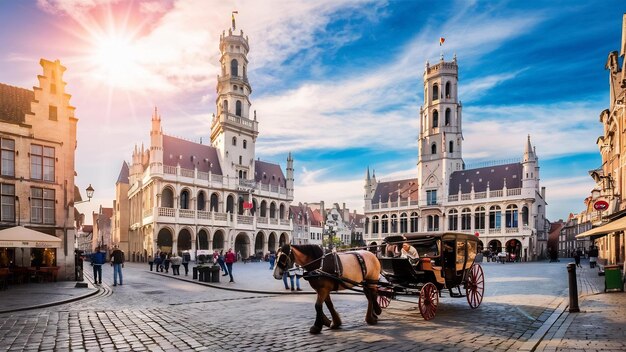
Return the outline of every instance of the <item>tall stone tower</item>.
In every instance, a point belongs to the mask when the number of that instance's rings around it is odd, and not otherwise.
[[[420,130],[418,144],[419,156],[418,165],[419,199],[427,201],[423,205],[434,205],[440,203],[448,193],[448,183],[452,172],[464,169],[464,164],[462,157],[462,127],[461,104],[458,100],[458,69],[456,57],[450,62],[445,62],[442,55],[440,62],[431,67],[427,61],[424,74],[424,104],[420,110]]]
[[[522,187],[523,191],[527,191],[531,193],[539,189],[539,172],[538,159],[535,152],[530,139],[530,135],[528,135],[527,144],[526,142],[525,150],[522,163],[523,168],[522,181]]]
[[[255,142],[258,135],[258,123],[256,119],[256,112],[251,119],[251,103],[249,97],[252,92],[248,79],[247,72],[249,46],[247,37],[244,37],[243,30],[238,34],[233,33],[233,29],[229,29],[227,35],[225,31],[220,37],[220,54],[221,72],[217,79],[217,96],[216,101],[217,115],[213,119],[211,126],[211,144],[218,149],[223,175],[243,179],[254,179]]]

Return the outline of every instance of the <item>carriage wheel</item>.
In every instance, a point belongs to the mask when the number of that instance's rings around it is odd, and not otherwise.
[[[420,292],[418,304],[419,309],[422,316],[425,320],[429,320],[433,319],[436,313],[437,308],[438,304],[438,292],[437,288],[434,284],[429,282],[423,286]]]
[[[379,304],[381,308],[386,308],[388,307],[390,303],[390,299],[392,290],[388,288],[383,288],[379,287],[378,290],[378,295],[377,299]]]
[[[481,303],[483,298],[484,290],[484,276],[483,271],[481,266],[477,264],[473,264],[470,268],[465,284],[467,301],[472,309],[477,308]]]

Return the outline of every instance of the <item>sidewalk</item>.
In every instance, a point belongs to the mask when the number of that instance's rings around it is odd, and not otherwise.
[[[44,283],[32,283],[16,285],[10,285],[8,289],[0,291],[0,314],[30,309],[47,307],[82,299],[98,293],[99,289],[93,286],[86,278],[84,282],[88,284],[88,288],[75,288],[76,281],[64,281]]]
[[[543,339],[536,347],[535,351],[626,351],[626,292],[612,292],[604,293],[604,276],[597,276],[598,270],[589,268],[588,261],[583,260],[581,264],[584,268],[577,268],[580,313],[569,313],[569,307],[566,305],[558,318],[548,330]]]

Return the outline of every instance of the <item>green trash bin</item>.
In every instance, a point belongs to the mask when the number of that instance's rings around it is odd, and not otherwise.
[[[210,267],[211,282],[214,283],[219,283],[220,281],[219,266],[215,265],[215,266]]]
[[[617,265],[607,265],[604,267],[605,277],[605,293],[607,290],[618,289],[623,292],[624,288],[620,267]]]

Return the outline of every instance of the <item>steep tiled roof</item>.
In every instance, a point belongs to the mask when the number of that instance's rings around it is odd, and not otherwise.
[[[103,217],[108,218],[112,218],[113,214],[113,208],[107,208],[103,207],[102,209],[102,213]]]
[[[255,160],[255,181],[264,184],[268,184],[276,186],[286,187],[286,181],[283,173],[281,168],[278,164],[274,164],[258,160]]]
[[[384,182],[378,182],[372,201],[376,203],[379,202],[398,201],[398,194],[400,194],[401,200],[409,198],[411,200],[418,200],[418,184],[417,179],[407,179],[405,180],[400,180]]]
[[[453,172],[450,179],[449,190],[450,195],[458,194],[460,184],[462,193],[471,193],[472,182],[474,187],[474,192],[484,192],[487,188],[487,184],[489,184],[490,191],[498,190],[502,190],[504,185],[505,178],[507,189],[521,188],[522,184],[521,180],[523,168],[521,163],[508,164],[472,169],[457,171]]]
[[[322,215],[319,209],[316,209],[312,211],[312,216],[311,225],[316,226],[321,226],[321,225],[323,221]]]
[[[129,168],[128,164],[124,161],[117,180],[116,184],[119,183],[129,184]]]
[[[34,93],[33,91],[4,84],[0,83],[0,120],[12,123],[23,123],[25,120],[25,113],[31,113],[31,102],[34,101]]]
[[[294,224],[299,224],[302,220],[304,224],[307,220],[311,226],[321,226],[321,216],[318,210],[313,210],[309,207],[307,207],[300,205],[291,205],[290,210],[291,214]]]
[[[163,134],[163,161],[164,165],[172,166],[176,167],[179,163],[181,168],[193,170],[195,166],[201,172],[210,172],[217,175],[222,175],[222,172],[216,148],[209,146],[169,136]]]

